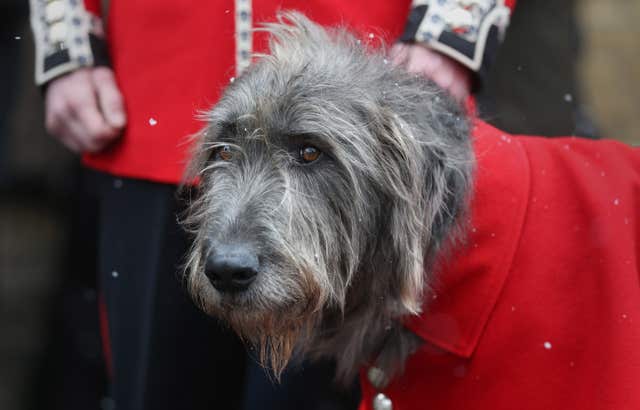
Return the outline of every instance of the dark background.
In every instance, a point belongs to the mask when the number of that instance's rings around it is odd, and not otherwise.
[[[93,205],[79,190],[80,175],[78,158],[67,152],[44,132],[41,92],[33,84],[33,51],[26,0],[1,0],[0,14],[0,410],[76,408],[64,404],[70,400],[79,407],[94,408],[102,396],[103,373],[97,327],[94,246],[91,236],[94,230]],[[584,132],[636,144],[640,143],[640,46],[640,0],[588,0],[564,1],[522,0],[494,71],[487,81],[485,116],[511,132],[572,135]]]

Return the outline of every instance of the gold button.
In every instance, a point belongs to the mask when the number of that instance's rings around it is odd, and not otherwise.
[[[376,410],[392,410],[393,406],[391,401],[388,397],[381,393],[379,393],[374,397],[373,402],[373,409]]]

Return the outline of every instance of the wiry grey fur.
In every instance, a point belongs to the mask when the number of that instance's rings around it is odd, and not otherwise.
[[[195,241],[188,259],[188,281],[191,293],[204,310],[227,321],[246,341],[259,346],[263,359],[278,375],[289,359],[293,349],[336,357],[339,377],[349,379],[362,364],[377,357],[377,364],[390,372],[400,369],[407,355],[415,348],[416,338],[401,327],[401,318],[420,313],[423,294],[430,282],[433,265],[466,208],[473,166],[473,159],[464,112],[432,84],[388,63],[382,50],[369,49],[344,29],[323,29],[298,13],[281,14],[278,23],[264,25],[271,36],[270,55],[263,56],[244,74],[234,81],[207,117],[208,124],[197,147],[191,166],[200,177],[200,193],[191,207],[188,223],[194,230]],[[258,278],[246,292],[234,295],[218,293],[203,273],[203,263],[211,249],[221,245],[248,244],[257,249],[260,265]],[[297,158],[300,146],[308,143],[323,150],[320,160],[302,165]],[[216,149],[225,145],[234,149],[231,161],[215,160]]]

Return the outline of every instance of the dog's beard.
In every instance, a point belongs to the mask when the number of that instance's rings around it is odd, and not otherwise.
[[[298,276],[296,297],[288,301],[254,300],[250,297],[237,297],[217,294],[203,274],[191,278],[190,289],[196,300],[207,314],[218,318],[229,325],[238,336],[257,353],[257,357],[264,368],[271,370],[273,377],[278,380],[295,352],[302,354],[321,320],[323,309],[328,299],[326,290],[319,285],[313,272],[304,268]]]
[[[314,326],[313,316],[293,315],[289,312],[284,312],[280,314],[269,312],[262,312],[251,315],[239,314],[237,318],[230,315],[227,319],[233,330],[239,335],[241,339],[255,350],[262,366],[271,371],[274,378],[279,381],[281,374],[291,359],[296,349],[306,345],[305,341],[309,338]]]
[[[251,346],[257,351],[259,360],[262,366],[270,370],[277,381],[296,350],[301,353],[303,348],[308,345],[313,332],[320,320],[322,300],[320,289],[316,287],[307,287],[305,295],[301,300],[274,310],[253,311],[225,309],[222,318],[227,321],[240,338]]]

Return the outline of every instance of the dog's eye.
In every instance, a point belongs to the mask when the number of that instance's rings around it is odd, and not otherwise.
[[[226,145],[218,147],[217,147],[214,152],[214,160],[217,160],[228,161],[232,159],[233,155],[232,151],[230,146]]]
[[[317,148],[313,146],[309,145],[305,145],[307,146],[303,146],[300,150],[300,157],[302,162],[305,163],[310,163],[317,160],[320,156],[321,155],[321,151]]]

